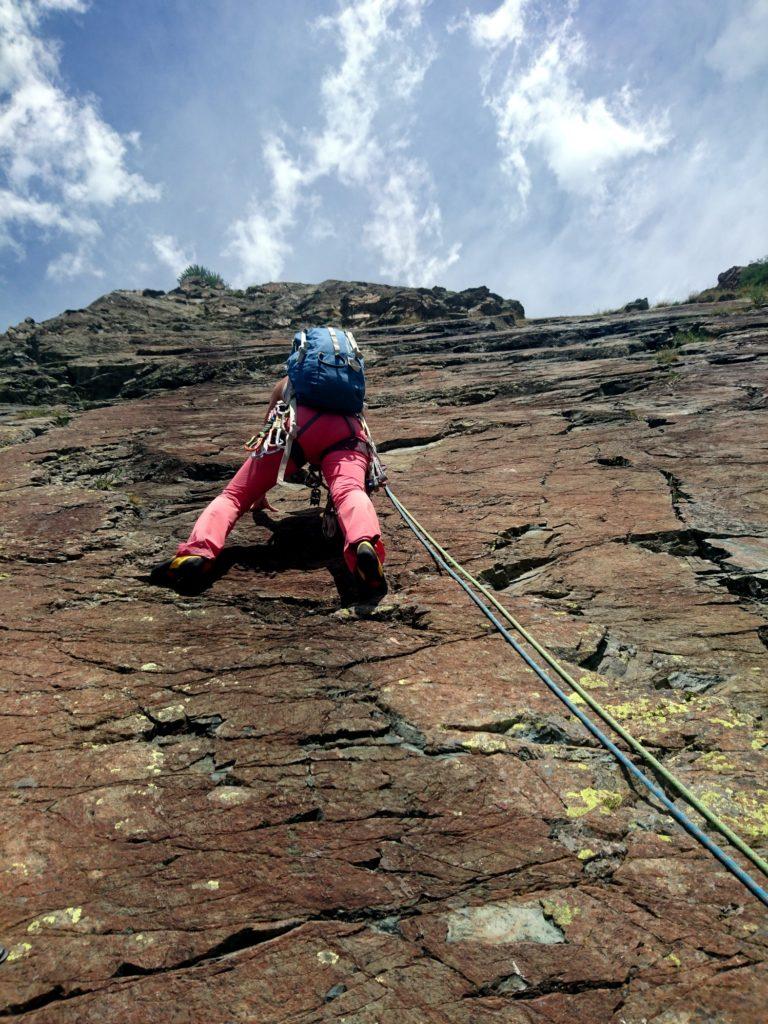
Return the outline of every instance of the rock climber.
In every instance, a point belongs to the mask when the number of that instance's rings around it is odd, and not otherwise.
[[[294,349],[288,361],[288,374],[273,387],[265,417],[265,426],[248,457],[227,486],[200,514],[188,539],[179,545],[175,556],[155,567],[152,581],[188,585],[198,582],[211,570],[233,526],[248,510],[271,509],[265,495],[282,477],[295,477],[305,462],[321,468],[344,538],[344,559],[365,597],[386,592],[383,564],[385,556],[378,517],[366,487],[371,459],[378,459],[361,413],[364,393],[363,359],[351,333],[332,328],[312,328],[295,336]],[[340,352],[343,338],[345,353]]]

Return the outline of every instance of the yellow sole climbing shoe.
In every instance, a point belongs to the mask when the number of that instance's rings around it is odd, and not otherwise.
[[[368,591],[372,593],[386,593],[387,586],[381,562],[372,542],[363,540],[356,547],[356,574],[358,581]]]
[[[150,578],[153,582],[172,583],[192,583],[202,578],[210,569],[213,565],[213,559],[197,556],[188,555],[186,556],[176,556],[159,564],[152,570]]]

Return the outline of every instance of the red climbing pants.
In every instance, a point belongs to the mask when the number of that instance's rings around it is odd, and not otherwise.
[[[356,545],[363,540],[373,541],[382,562],[384,558],[378,518],[365,487],[368,458],[367,452],[352,450],[334,450],[321,456],[330,447],[353,436],[364,438],[362,426],[356,417],[318,412],[308,407],[299,406],[297,417],[299,443],[308,461],[316,465],[322,456],[321,471],[329,488],[345,540],[344,556],[350,570],[354,571]],[[197,555],[214,559],[223,548],[227,536],[239,518],[253,506],[258,506],[265,494],[276,484],[282,451],[257,459],[249,456],[222,493],[207,506],[197,520],[187,541],[179,545],[176,555]],[[297,467],[291,458],[288,464],[287,475],[295,471]]]

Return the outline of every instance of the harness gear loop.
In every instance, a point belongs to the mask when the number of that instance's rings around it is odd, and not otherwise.
[[[276,483],[280,485],[284,484],[287,466],[290,459],[293,442],[297,433],[297,405],[295,396],[289,382],[286,388],[285,395],[285,399],[288,404],[289,412],[287,418],[287,429],[285,429],[285,434],[283,455],[281,460]]]
[[[385,466],[379,455],[371,433],[364,416],[361,412],[358,416],[362,426],[369,452],[369,461],[366,480],[366,489],[370,493],[385,485],[388,479]]]

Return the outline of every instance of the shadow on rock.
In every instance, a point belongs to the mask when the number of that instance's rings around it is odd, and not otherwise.
[[[183,595],[192,596],[205,593],[233,567],[258,573],[273,574],[296,569],[311,571],[326,568],[332,578],[342,605],[362,604],[376,606],[385,594],[372,595],[361,591],[343,559],[343,538],[339,532],[329,539],[322,530],[322,516],[315,508],[293,513],[280,519],[273,519],[264,511],[253,512],[253,520],[256,525],[271,531],[271,537],[264,543],[252,545],[233,545],[224,549],[210,570],[193,579],[171,580],[153,573],[140,577],[146,582],[171,589]]]

